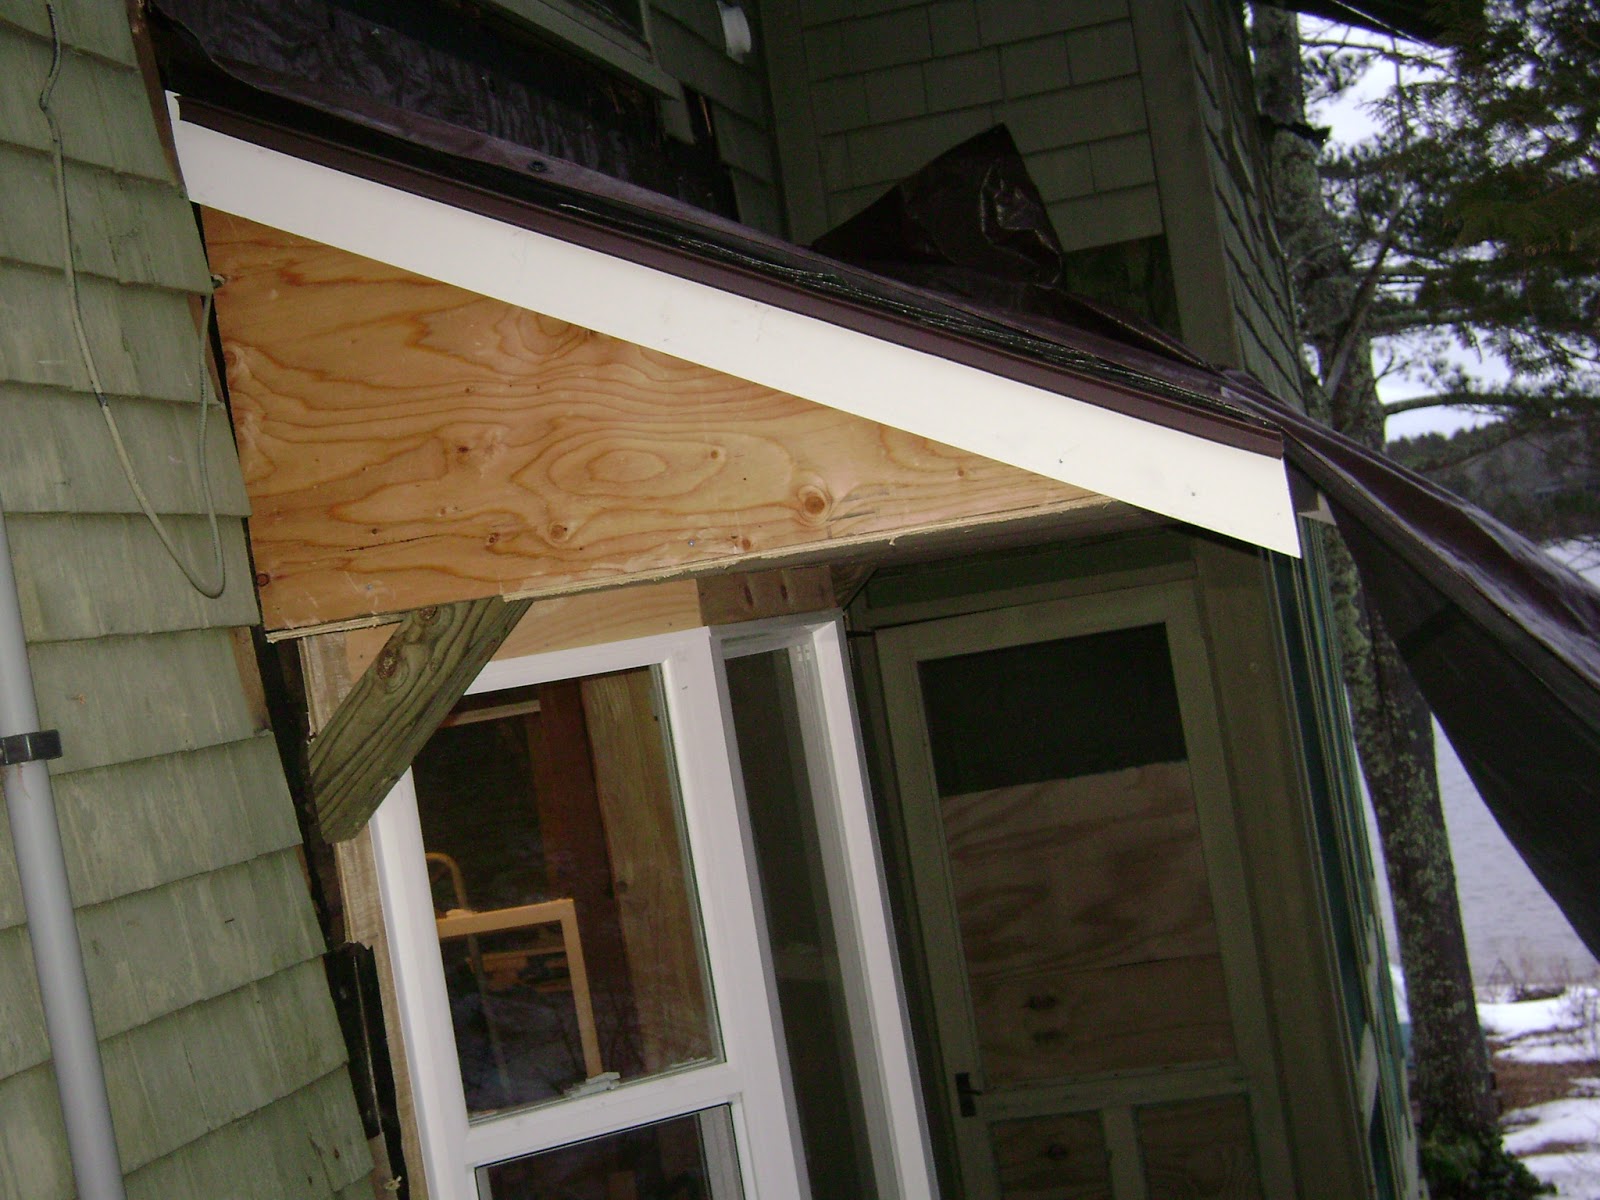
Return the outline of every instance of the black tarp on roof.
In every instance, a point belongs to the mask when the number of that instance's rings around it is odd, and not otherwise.
[[[821,242],[835,254],[869,260],[871,270],[763,235],[683,204],[510,143],[401,110],[353,111],[301,92],[291,78],[246,83],[220,69],[206,85],[221,106],[183,104],[185,118],[447,203],[1176,428],[1266,451],[1281,444],[1287,459],[1326,495],[1359,566],[1366,589],[1491,811],[1590,949],[1600,955],[1600,893],[1590,878],[1600,850],[1600,593],[1507,527],[1398,465],[1314,423],[1244,374],[1214,369],[1159,331],[1063,292],[1050,268],[1054,233],[1026,226],[1037,195],[1024,170],[980,168],[966,210],[919,222],[902,211],[916,181],[867,218],[869,237],[837,232]],[[1003,191],[985,208],[984,186]]]

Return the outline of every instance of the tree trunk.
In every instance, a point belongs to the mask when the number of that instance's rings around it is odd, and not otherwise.
[[[1431,716],[1380,619],[1367,607],[1351,556],[1335,534],[1326,538],[1344,678],[1358,752],[1379,829],[1395,911],[1395,920],[1412,1021],[1415,1062],[1413,1097],[1423,1135],[1442,1129],[1498,1140],[1497,1114],[1486,1050],[1478,1018],[1436,774]]]
[[[1350,699],[1357,749],[1374,807],[1394,902],[1400,954],[1407,980],[1416,1062],[1414,1095],[1423,1139],[1462,1136],[1498,1147],[1497,1109],[1477,1012],[1435,767],[1431,716],[1387,632],[1366,603],[1353,562],[1342,542],[1330,536],[1328,547],[1345,685]],[[1293,13],[1255,5],[1252,29],[1260,103],[1269,126],[1275,217],[1291,258],[1303,335],[1314,347],[1325,370],[1346,337],[1359,286],[1322,197],[1313,146],[1306,136],[1299,31]],[[1370,339],[1356,333],[1333,396],[1314,383],[1310,406],[1314,415],[1375,448],[1383,449],[1383,420],[1371,364]]]

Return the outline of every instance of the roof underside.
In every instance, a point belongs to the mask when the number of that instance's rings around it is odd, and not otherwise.
[[[564,210],[535,206],[345,151],[336,167],[247,141],[191,120],[187,103],[176,134],[190,196],[198,203],[961,449],[1176,519],[1291,554],[1299,553],[1294,514],[1277,440],[1268,423],[1144,374],[1091,337],[1079,348],[1036,336],[945,299],[849,269],[820,256],[696,214],[704,252],[697,255],[574,219],[571,192]],[[295,148],[309,155],[320,147],[303,139]]]

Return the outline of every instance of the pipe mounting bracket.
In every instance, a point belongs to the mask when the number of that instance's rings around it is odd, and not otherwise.
[[[60,758],[63,754],[60,733],[54,729],[29,733],[24,733],[0,738],[0,767],[7,767],[32,762]]]

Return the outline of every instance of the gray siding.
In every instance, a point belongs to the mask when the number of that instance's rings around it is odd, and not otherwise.
[[[974,0],[843,2],[836,0],[781,0],[766,7],[773,40],[769,47],[789,192],[796,215],[796,234],[803,241],[853,214],[905,175],[962,140],[1003,121],[1010,127],[1044,194],[1056,227],[1068,251],[1159,235],[1162,225],[1135,44],[1125,0],[1073,0],[1000,4]]]
[[[240,629],[258,619],[240,518],[248,510],[224,412],[214,408],[205,446],[218,503],[230,584],[220,600],[204,600],[186,584],[135,507],[72,337],[47,127],[35,102],[51,57],[44,3],[0,0],[0,166],[8,204],[0,244],[0,479],[42,719],[62,732],[66,755],[51,767],[129,1195],[200,1200],[221,1196],[326,1197],[360,1194],[370,1165],[320,960],[321,942],[304,885],[295,820],[275,748],[238,652]],[[207,570],[210,544],[199,482],[197,297],[209,279],[193,217],[165,157],[120,0],[83,0],[59,6],[66,49],[55,99],[66,147],[66,176],[86,328],[135,468],[190,561]],[[0,1200],[54,1200],[74,1193],[7,827],[0,823]]]

